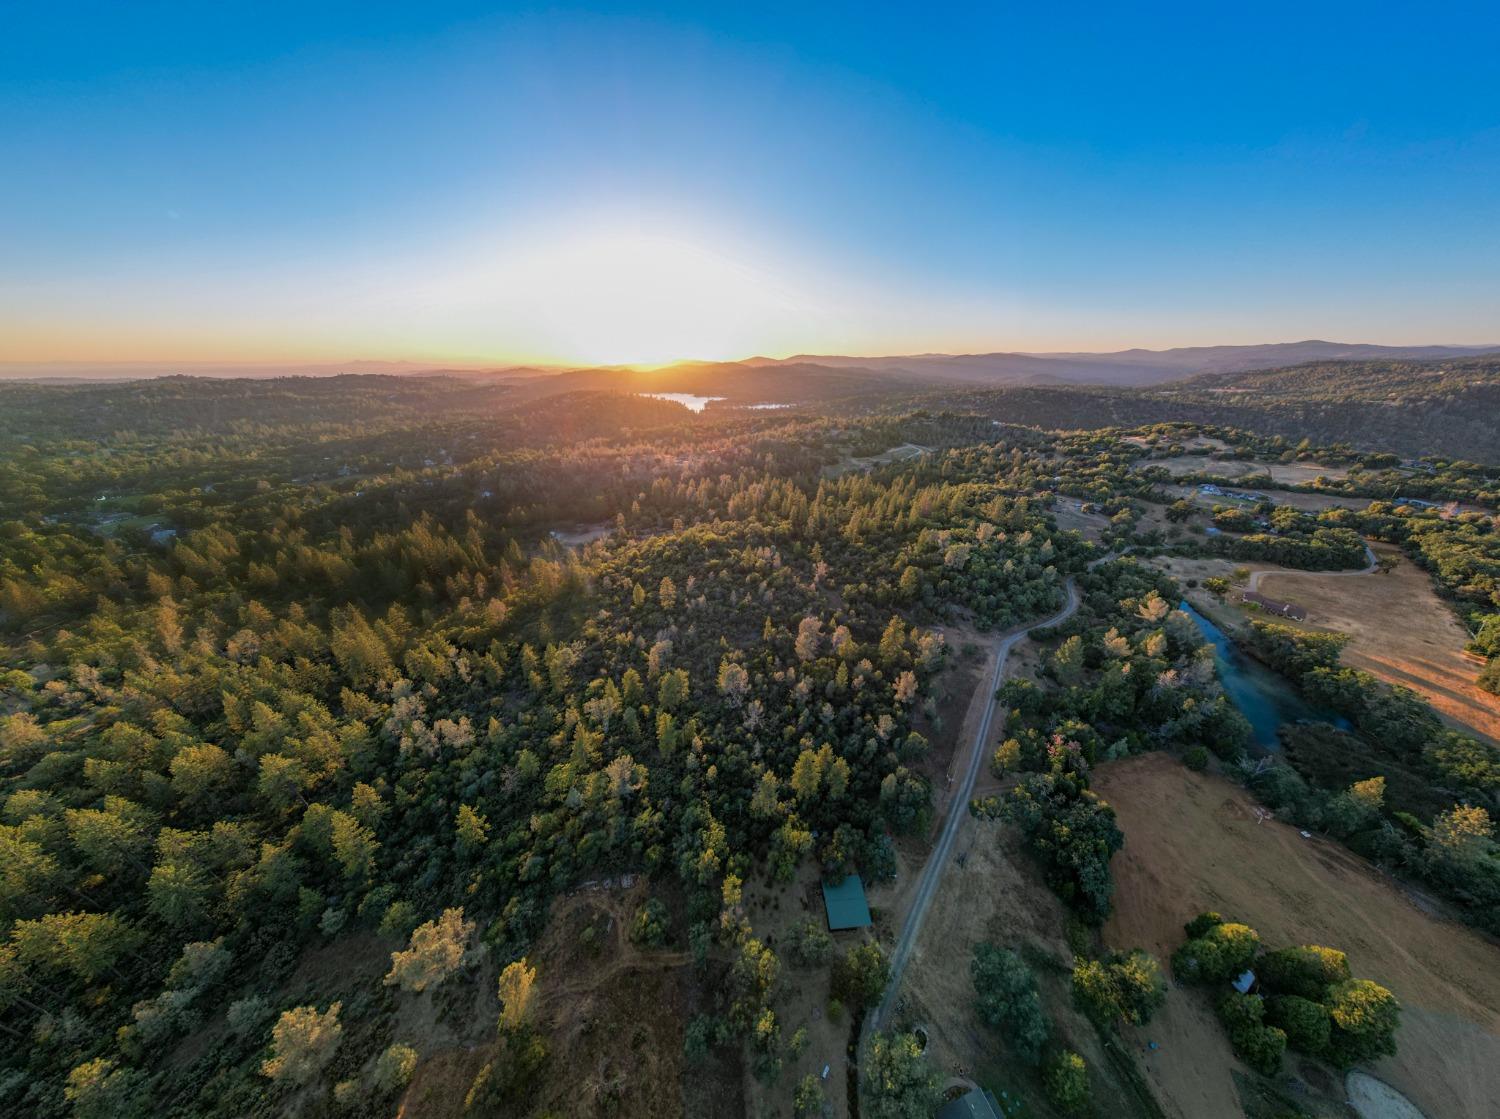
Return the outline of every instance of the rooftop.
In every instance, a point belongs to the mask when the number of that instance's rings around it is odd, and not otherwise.
[[[873,923],[868,906],[862,881],[858,874],[850,874],[839,883],[831,885],[825,881],[822,886],[829,928],[834,931],[866,927]]]
[[[948,1102],[937,1111],[936,1119],[1003,1119],[1003,1113],[994,1097],[989,1092],[974,1088],[959,1098]]]

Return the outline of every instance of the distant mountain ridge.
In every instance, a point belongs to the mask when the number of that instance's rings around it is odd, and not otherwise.
[[[963,383],[1002,385],[1061,383],[1143,386],[1162,384],[1206,373],[1233,373],[1280,368],[1313,361],[1436,360],[1500,353],[1500,345],[1468,346],[1440,345],[1394,346],[1309,340],[1286,343],[1184,347],[1162,350],[1133,349],[1101,353],[1077,352],[1000,352],[985,354],[924,354],[877,357],[802,354],[784,359],[753,357],[739,364],[760,368],[791,364],[864,369]]]
[[[177,375],[223,378],[230,377],[332,376],[344,373],[489,376],[524,385],[530,393],[565,391],[570,388],[646,388],[656,391],[701,391],[739,373],[759,373],[760,377],[735,384],[735,394],[750,397],[785,392],[812,377],[851,389],[857,379],[889,386],[958,385],[998,387],[1058,384],[1152,387],[1207,374],[1245,373],[1327,361],[1440,360],[1500,354],[1500,343],[1484,346],[1431,345],[1394,346],[1309,340],[1285,343],[1183,347],[1163,350],[1133,349],[1110,352],[1012,352],[862,356],[801,354],[783,358],[758,356],[736,361],[686,361],[644,371],[628,366],[465,365],[360,359],[346,362],[303,363],[119,362],[0,362],[0,380],[65,381],[138,380]]]

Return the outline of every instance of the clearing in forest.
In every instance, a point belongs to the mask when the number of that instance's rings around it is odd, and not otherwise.
[[[1488,1119],[1500,1094],[1500,948],[1465,927],[1429,913],[1392,880],[1341,846],[1275,821],[1257,822],[1256,803],[1244,790],[1217,776],[1193,773],[1167,754],[1150,754],[1099,766],[1093,788],[1115,808],[1127,843],[1111,864],[1116,880],[1115,911],[1104,930],[1111,948],[1143,947],[1164,961],[1183,940],[1183,923],[1201,910],[1215,910],[1255,927],[1269,946],[1314,943],[1344,949],[1355,975],[1376,979],[1391,989],[1404,1006],[1398,1057],[1377,1062],[1370,1070],[1416,1103],[1430,1117]],[[1159,1097],[1170,1114],[1193,1116],[1240,1114],[1232,1073],[1238,1065],[1205,995],[1194,988],[1173,988],[1163,1010],[1147,1028],[1130,1032]],[[1321,1069],[1292,1056],[1285,1070],[1302,1078],[1311,1090],[1342,1091]],[[1144,1050],[1149,1039],[1160,1048]]]
[[[1136,462],[1133,469],[1142,470],[1151,467],[1162,467],[1175,477],[1190,474],[1203,474],[1232,479],[1269,475],[1274,482],[1285,485],[1311,484],[1320,477],[1333,481],[1341,481],[1348,476],[1348,468],[1312,462],[1270,463],[1250,460],[1222,459],[1199,453],[1182,455],[1160,459],[1143,459]]]
[[[1437,596],[1428,575],[1392,547],[1376,546],[1377,555],[1401,557],[1392,573],[1353,578],[1310,573],[1268,574],[1260,581],[1260,592],[1269,598],[1296,603],[1308,609],[1307,626],[1346,633],[1351,638],[1343,653],[1344,664],[1369,672],[1387,683],[1404,685],[1420,695],[1451,723],[1500,744],[1500,698],[1483,690],[1475,682],[1480,666],[1462,653],[1469,636],[1452,612]]]

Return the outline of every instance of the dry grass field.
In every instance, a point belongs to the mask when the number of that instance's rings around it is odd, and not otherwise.
[[[1363,509],[1371,503],[1370,498],[1321,493],[1306,493],[1276,490],[1264,491],[1276,505],[1284,505],[1311,513],[1317,513],[1336,507]],[[1163,485],[1162,490],[1174,498],[1184,498],[1201,506],[1206,513],[1216,505],[1231,505],[1236,504],[1219,496],[1202,493],[1196,486],[1178,485]]]
[[[1084,513],[1081,508],[1084,503],[1072,498],[1060,498],[1055,502],[1052,510],[1059,529],[1066,531],[1078,531],[1084,539],[1093,542],[1098,542],[1109,523],[1108,517],[1096,512]]]
[[[538,971],[534,1015],[551,1051],[538,1092],[537,1107],[562,1115],[637,1118],[697,1115],[708,1101],[725,1117],[743,1116],[742,1068],[736,1052],[723,1051],[687,1077],[683,1065],[683,1026],[692,1015],[703,1011],[701,989],[712,985],[694,981],[687,953],[680,950],[645,950],[629,942],[626,929],[636,909],[650,894],[639,877],[630,889],[606,888],[576,892],[556,900],[543,936],[528,958]],[[498,1007],[495,990],[496,969],[490,966],[473,983],[476,1006],[462,1016],[463,1031],[411,1029],[420,1024],[407,1021],[407,1033],[424,1057],[401,1104],[400,1119],[463,1115],[463,1099],[479,1070],[495,1054]],[[431,1001],[431,995],[408,1000],[416,1009]],[[680,940],[681,913],[673,914]]]
[[[1449,608],[1439,599],[1427,574],[1390,546],[1374,545],[1377,555],[1400,557],[1392,573],[1355,576],[1251,567],[1267,571],[1259,583],[1260,594],[1307,608],[1306,627],[1347,633],[1350,637],[1342,662],[1368,672],[1387,683],[1404,685],[1422,696],[1452,726],[1500,744],[1500,698],[1479,688],[1475,682],[1479,667],[1462,653],[1469,636]],[[1200,586],[1184,590],[1193,605],[1223,625],[1241,625],[1250,614],[1238,603],[1238,587],[1221,604],[1200,587],[1202,580],[1213,576],[1226,577],[1239,565],[1225,559],[1158,558],[1157,565],[1184,583],[1197,578]]]
[[[1127,844],[1112,864],[1117,883],[1115,911],[1104,931],[1112,948],[1144,947],[1164,960],[1183,940],[1182,923],[1198,912],[1211,908],[1254,926],[1269,945],[1320,943],[1346,950],[1355,974],[1379,980],[1395,993],[1404,1007],[1398,1057],[1379,1061],[1370,1071],[1402,1092],[1431,1119],[1493,1119],[1500,1094],[1500,948],[1463,927],[1432,915],[1373,867],[1333,842],[1303,838],[1295,828],[1272,821],[1258,824],[1249,794],[1219,777],[1192,773],[1167,755],[1149,754],[1099,767],[1093,786],[1116,810]],[[1160,1016],[1133,1038],[1143,1046],[1148,1038],[1160,1046],[1142,1056],[1149,1078],[1168,1112],[1188,1119],[1242,1114],[1231,1070],[1238,1066],[1203,994],[1174,987]],[[1342,1098],[1342,1089],[1323,1069],[1292,1059],[1287,1067],[1311,1094]]]
[[[1068,919],[1066,909],[1042,881],[1034,863],[1021,849],[1015,832],[1004,824],[967,819],[954,851],[964,859],[949,866],[932,904],[904,978],[901,1021],[922,1026],[929,1036],[928,1055],[946,1084],[972,1081],[1025,1101],[1020,1115],[1051,1116],[1034,1072],[1009,1057],[999,1036],[981,1023],[973,1009],[974,993],[969,968],[975,946],[984,940],[1020,952],[1035,970],[1055,1040],[1085,1056],[1097,1115],[1121,1119],[1142,1114],[1129,1080],[1119,1074],[1115,1061],[1130,1062],[1127,1053],[1110,1058],[1093,1026],[1072,1007],[1068,977],[1072,956],[1064,935]]]
[[[1308,484],[1320,477],[1340,481],[1349,474],[1345,467],[1303,462],[1283,463],[1270,463],[1214,458],[1210,455],[1201,453],[1176,456],[1170,458],[1138,460],[1134,468],[1139,470],[1154,466],[1164,468],[1175,477],[1188,474],[1201,473],[1232,479],[1268,474],[1276,483],[1296,485]]]
[[[1297,603],[1308,610],[1307,625],[1347,633],[1351,638],[1342,658],[1345,664],[1371,673],[1387,683],[1405,685],[1419,694],[1454,725],[1500,744],[1500,698],[1475,685],[1478,666],[1462,654],[1468,635],[1447,606],[1436,596],[1429,576],[1402,556],[1392,574],[1363,577],[1340,577],[1310,573],[1270,574],[1261,579],[1260,592],[1273,599]],[[1377,545],[1376,554],[1401,556],[1396,549]]]

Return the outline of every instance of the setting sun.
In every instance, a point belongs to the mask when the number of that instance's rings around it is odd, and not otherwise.
[[[687,358],[727,360],[753,352],[782,331],[787,321],[807,318],[807,304],[784,279],[738,253],[677,234],[648,231],[601,230],[539,240],[508,256],[493,275],[464,282],[473,299],[488,305],[511,339],[525,339],[526,349],[566,362],[651,365]]]

